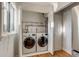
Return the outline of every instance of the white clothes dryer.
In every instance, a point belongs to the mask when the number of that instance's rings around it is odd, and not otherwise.
[[[23,40],[22,45],[23,47],[22,48],[23,54],[33,53],[36,52],[36,34],[34,33],[23,33]]]
[[[48,34],[44,33],[37,33],[37,52],[41,52],[48,51]]]

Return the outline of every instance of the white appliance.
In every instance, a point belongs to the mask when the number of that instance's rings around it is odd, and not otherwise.
[[[48,50],[48,34],[44,33],[37,33],[37,52],[43,52]]]
[[[23,33],[23,40],[22,44],[23,48],[22,46],[23,50],[22,49],[23,53],[24,54],[32,53],[36,52],[36,34],[34,33]]]

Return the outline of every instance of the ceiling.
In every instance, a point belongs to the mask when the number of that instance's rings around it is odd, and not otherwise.
[[[47,6],[51,4],[51,2],[17,2],[18,5],[36,5]]]
[[[17,5],[22,7],[21,8],[21,9],[26,11],[30,11],[43,13],[48,13],[49,12],[51,7],[53,7],[54,12],[58,12],[57,11],[62,9],[70,5],[72,2],[16,2]]]
[[[50,8],[50,6],[52,6],[54,5],[50,2],[17,2],[17,5],[21,6],[22,10],[31,11],[43,13],[48,13],[48,12]]]

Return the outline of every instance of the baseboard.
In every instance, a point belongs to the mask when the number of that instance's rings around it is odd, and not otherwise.
[[[70,55],[72,55],[72,52],[66,50],[62,50],[65,52]]]
[[[37,55],[47,53],[49,52],[47,51],[43,52],[37,52],[31,55]]]
[[[54,55],[54,52],[52,51],[48,52],[52,55]]]
[[[43,52],[39,52],[27,54],[23,54],[22,57],[32,56],[41,54],[48,53],[50,51],[45,51]]]
[[[58,51],[63,49],[56,49],[53,51]]]

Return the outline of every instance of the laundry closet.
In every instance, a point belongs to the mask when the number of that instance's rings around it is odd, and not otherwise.
[[[21,21],[22,25],[22,29],[21,27],[22,31],[22,54],[25,55],[36,53],[49,51],[48,50],[48,17],[47,13],[41,13],[29,11],[22,10],[22,20]]]

